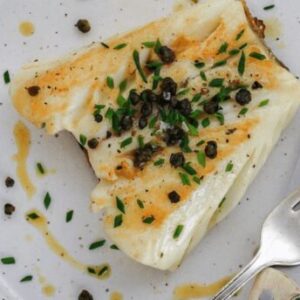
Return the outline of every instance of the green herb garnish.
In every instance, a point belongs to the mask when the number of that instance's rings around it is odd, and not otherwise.
[[[109,47],[110,49],[109,45],[105,44],[107,43],[101,42],[101,44],[103,47],[108,49]]]
[[[188,128],[189,132],[190,135],[193,136],[198,136],[198,129],[194,126],[188,122],[185,122]]]
[[[114,244],[113,243],[110,247],[110,249],[117,250],[119,250],[119,248]]]
[[[101,240],[94,242],[91,244],[90,243],[89,250],[93,250],[101,247],[105,245],[104,244],[107,242],[104,240]]]
[[[11,264],[15,264],[16,262],[15,258],[13,257],[3,257],[5,258],[1,258],[1,260],[2,264],[9,265]]]
[[[81,146],[85,147],[83,146],[85,146],[87,141],[87,137],[85,135],[81,134],[80,135],[80,142]]]
[[[152,41],[149,41],[141,43],[147,48],[154,48],[156,44],[157,43]]]
[[[36,213],[35,212],[27,214],[27,217],[30,219],[34,220],[39,218],[39,215]]]
[[[196,176],[194,176],[193,179],[193,181],[197,183],[199,186],[201,183],[201,178],[200,178]]]
[[[220,47],[217,53],[217,54],[226,53],[226,52],[228,48],[228,43],[226,42],[224,42]]]
[[[124,215],[120,214],[116,216],[114,220],[114,228],[121,226],[123,222],[123,216]]]
[[[209,84],[210,87],[219,87],[223,86],[224,79],[222,78],[216,78],[212,80],[211,80]]]
[[[144,146],[144,137],[140,135],[139,135],[137,139],[138,141],[139,148],[143,148]]]
[[[8,70],[4,72],[3,76],[4,82],[5,84],[9,84],[10,82],[10,75]]]
[[[106,272],[108,271],[108,266],[104,266],[99,272],[98,275],[101,276]]]
[[[127,45],[127,43],[122,43],[120,44],[115,46],[113,49],[118,50],[125,48]]]
[[[258,107],[263,107],[267,105],[268,105],[269,101],[269,99],[264,99],[266,100],[262,100],[259,104]]]
[[[216,112],[218,113],[215,113],[215,116],[218,120],[220,124],[220,125],[224,125],[225,121],[224,115],[220,112]]]
[[[127,102],[127,101],[122,95],[118,95],[117,100],[117,104],[121,107],[123,107]]]
[[[137,69],[142,79],[145,83],[147,83],[147,79],[143,70],[141,66],[140,61],[139,52],[136,50],[134,50],[133,55],[133,59]]]
[[[179,175],[181,179],[182,184],[185,185],[191,185],[189,177],[187,174],[179,172]]]
[[[143,223],[148,224],[152,224],[155,219],[153,215],[147,217],[145,217],[142,219]]]
[[[188,174],[192,176],[197,174],[196,170],[192,167],[190,162],[186,163],[182,166],[182,167]]]
[[[24,277],[20,280],[21,283],[25,282],[32,281],[33,277],[32,275],[28,275]]]
[[[203,81],[207,81],[207,79],[206,75],[204,71],[201,71],[200,74],[200,76]]]
[[[175,230],[173,236],[174,239],[177,239],[181,234],[184,228],[184,225],[178,225]]]
[[[224,60],[222,60],[217,62],[213,64],[212,68],[215,68],[226,65],[227,61],[226,59]]]
[[[133,140],[132,137],[128,137],[130,138],[127,138],[121,142],[120,147],[123,148],[124,148],[131,144]]]
[[[166,159],[161,158],[159,159],[154,162],[154,166],[160,166],[164,164],[165,160]]]
[[[210,124],[210,119],[208,118],[206,118],[202,120],[201,123],[202,127],[205,128],[209,126]]]
[[[149,128],[152,129],[153,129],[157,121],[157,117],[156,116],[152,116],[150,119],[149,124]]]
[[[221,208],[226,200],[226,197],[224,197],[220,203],[218,207],[219,208]]]
[[[122,200],[117,196],[116,199],[116,205],[119,210],[124,214],[125,214],[125,206]]]
[[[193,103],[198,102],[201,98],[202,97],[201,93],[198,93],[194,95],[192,99],[192,101]]]
[[[66,215],[65,219],[68,224],[73,218],[74,211],[72,210],[71,210],[67,212]]]
[[[44,205],[47,211],[47,209],[48,209],[51,203],[51,199],[52,200],[50,195],[49,192],[47,192],[44,198],[44,199],[43,203],[44,201]]]
[[[41,175],[45,174],[45,170],[43,166],[39,161],[36,165],[36,167],[38,171]]]
[[[206,166],[206,156],[204,152],[203,151],[199,151],[197,154],[197,160],[200,165],[205,168]]]
[[[121,93],[125,91],[127,86],[127,81],[125,78],[119,85],[119,89]]]
[[[115,88],[114,87],[114,79],[111,77],[109,75],[106,79],[107,86],[111,89]]]
[[[144,203],[139,199],[137,199],[137,205],[142,209],[144,209]]]
[[[233,166],[234,166],[231,160],[227,165],[225,171],[227,172],[231,172],[233,170]]]
[[[248,112],[248,108],[245,107],[241,109],[238,115],[244,115]]]
[[[236,41],[240,40],[240,39],[243,35],[245,31],[245,29],[242,30],[238,33],[236,37]]]
[[[242,50],[248,46],[248,43],[245,43],[238,48],[241,50]]]
[[[232,56],[238,55],[237,54],[241,51],[238,49],[233,49],[229,51],[229,55]]]
[[[266,58],[266,56],[260,53],[257,52],[253,52],[249,54],[249,56],[258,60],[265,60]]]
[[[269,10],[274,8],[276,6],[274,5],[269,5],[267,6],[266,6],[262,9],[266,10]]]
[[[204,62],[196,61],[195,60],[194,65],[195,67],[199,69],[203,68],[205,65],[205,63]]]
[[[245,67],[246,59],[244,51],[243,51],[240,58],[238,65],[238,71],[241,77],[242,75],[243,77],[243,75],[245,71]]]
[[[187,95],[189,93],[190,89],[191,88],[187,88],[180,90],[177,94],[178,97]]]

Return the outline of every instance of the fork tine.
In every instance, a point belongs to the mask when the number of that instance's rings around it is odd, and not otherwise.
[[[276,210],[287,209],[292,209],[296,206],[297,206],[300,201],[300,188],[299,188],[292,193],[284,200],[282,202],[277,208],[274,212],[278,211]]]

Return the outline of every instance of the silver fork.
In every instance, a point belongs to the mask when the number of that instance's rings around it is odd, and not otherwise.
[[[285,199],[267,218],[263,226],[261,238],[261,245],[259,250],[253,260],[221,290],[212,300],[224,300],[228,299],[232,296],[251,279],[265,268],[272,266],[295,266],[300,264],[300,189],[298,189]]]

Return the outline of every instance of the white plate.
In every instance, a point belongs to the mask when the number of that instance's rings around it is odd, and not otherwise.
[[[5,177],[9,175],[15,178],[15,162],[11,159],[16,150],[12,132],[15,122],[20,118],[12,107],[8,94],[8,87],[0,81],[0,136],[0,196],[1,206],[8,201],[17,206],[17,212],[10,218],[5,217],[1,207],[0,216],[0,257],[13,255],[17,261],[15,265],[0,265],[1,299],[47,299],[41,291],[43,285],[39,281],[40,274],[55,287],[56,292],[52,299],[76,299],[80,291],[85,288],[93,294],[95,299],[108,299],[111,291],[120,291],[126,299],[145,300],[150,299],[163,300],[172,299],[172,291],[177,284],[188,282],[213,282],[222,277],[237,271],[243,265],[249,261],[258,245],[261,224],[269,211],[285,196],[298,156],[300,145],[300,137],[299,133],[300,121],[299,114],[285,133],[260,174],[251,186],[242,202],[228,218],[213,230],[185,260],[180,268],[173,273],[157,271],[134,262],[120,252],[109,248],[110,242],[100,249],[93,251],[88,250],[88,244],[105,236],[101,228],[101,213],[93,214],[88,210],[89,194],[96,181],[84,155],[69,134],[61,133],[58,138],[46,136],[40,131],[28,124],[32,135],[32,145],[28,164],[31,176],[38,188],[38,192],[32,201],[28,200],[18,181],[13,189],[7,189],[4,184]],[[89,43],[129,29],[166,14],[172,10],[172,0],[70,0],[66,1],[54,0],[12,0],[8,1],[0,0],[0,75],[8,68],[11,74],[25,62],[36,58],[53,57]],[[249,0],[249,5],[256,16],[267,18],[277,18],[281,24],[282,33],[279,42],[270,37],[267,42],[278,56],[295,74],[300,73],[300,61],[299,56],[300,44],[299,25],[300,2],[295,0],[275,1],[276,8],[269,11],[262,10],[265,5],[274,3],[274,0]],[[57,256],[48,248],[40,234],[24,220],[26,210],[36,207],[45,212],[50,221],[50,230],[73,256],[86,263],[110,262],[112,269],[112,277],[106,281],[99,281],[71,267]],[[18,24],[24,20],[30,20],[36,25],[36,33],[30,38],[22,37],[18,32]],[[78,18],[86,18],[91,21],[92,31],[86,35],[82,35],[73,27]],[[36,161],[40,161],[48,168],[57,170],[55,174],[40,178],[36,177],[35,166]],[[42,201],[46,191],[50,192],[53,199],[51,206],[46,213]],[[65,223],[65,212],[74,208],[74,219],[69,224]],[[300,283],[300,269],[295,268],[288,271]],[[34,277],[31,282],[19,283],[20,278],[31,273]],[[247,299],[247,288],[245,288],[237,299]]]

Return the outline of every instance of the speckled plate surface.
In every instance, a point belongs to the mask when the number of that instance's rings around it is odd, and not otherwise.
[[[0,213],[0,258],[14,256],[16,264],[6,265],[0,264],[0,299],[49,299],[49,293],[45,287],[53,287],[51,299],[76,299],[83,288],[89,290],[96,300],[109,299],[112,292],[119,291],[125,299],[146,300],[150,299],[163,300],[172,299],[173,289],[179,284],[192,282],[209,283],[233,273],[250,260],[258,244],[261,225],[266,215],[286,194],[290,187],[291,178],[298,160],[300,145],[299,126],[300,128],[300,113],[286,131],[261,172],[249,189],[247,194],[233,213],[210,233],[202,242],[185,260],[180,268],[174,272],[161,272],[138,264],[128,258],[119,251],[110,249],[111,242],[107,240],[101,226],[101,213],[94,214],[89,211],[89,194],[96,181],[83,153],[69,134],[62,133],[57,137],[45,136],[43,132],[27,124],[31,132],[31,147],[27,164],[30,175],[38,190],[32,200],[28,200],[16,176],[16,165],[12,157],[17,151],[13,134],[14,125],[20,118],[14,110],[10,102],[7,85],[0,80],[0,207],[9,202],[16,206],[16,212],[10,217],[5,216],[2,207]],[[66,1],[54,0],[12,0],[8,1],[0,0],[0,74],[9,69],[11,75],[25,62],[38,58],[54,57],[92,42],[129,29],[170,13],[174,2],[170,0],[70,0]],[[300,47],[300,2],[293,0],[280,1],[248,0],[249,5],[255,15],[265,19],[268,26],[268,34],[267,43],[295,75],[300,73],[299,51]],[[86,264],[99,264],[106,262],[112,266],[112,275],[108,280],[100,281],[76,269],[51,251],[41,234],[25,220],[25,213],[32,208],[38,208],[48,217],[50,231],[72,256]],[[86,18],[91,21],[92,31],[84,36],[73,26],[79,18]],[[35,26],[35,33],[29,37],[22,36],[19,32],[19,23],[25,20],[31,21]],[[41,162],[50,172],[44,177],[36,176],[36,162]],[[88,247],[92,242],[106,238],[106,244],[101,248],[91,251]],[[46,212],[43,203],[43,199],[46,192],[51,193],[52,203]],[[300,283],[300,268],[287,270],[294,279]],[[4,183],[6,176],[14,177],[16,182],[13,188],[7,188]],[[65,216],[68,210],[74,210],[72,222],[66,223]],[[247,286],[236,299],[247,299]],[[24,283],[19,282],[25,275],[32,275],[33,279]],[[264,11],[263,7],[270,4],[276,4],[274,9]],[[297,185],[298,181],[294,179],[293,185]]]

